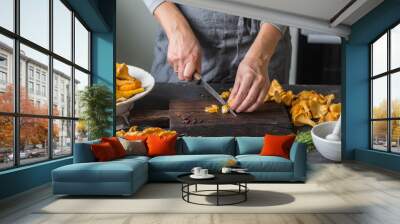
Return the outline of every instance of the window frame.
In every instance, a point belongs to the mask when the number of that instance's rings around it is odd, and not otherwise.
[[[369,139],[369,149],[375,151],[390,153],[395,154],[400,154],[400,152],[392,152],[392,138],[391,133],[392,129],[391,125],[392,121],[400,121],[400,117],[392,117],[391,104],[391,83],[392,75],[394,75],[400,71],[400,67],[395,68],[391,69],[391,33],[392,29],[400,25],[400,20],[394,23],[383,32],[380,34],[368,44],[369,50],[369,113],[369,132],[370,130]],[[382,77],[386,77],[387,95],[387,104],[386,106],[387,114],[386,118],[373,118],[373,81],[377,79]],[[379,74],[373,75],[373,44],[378,40],[385,35],[387,33],[387,66],[386,71]],[[374,148],[373,123],[377,121],[387,121],[387,126],[386,151],[381,150]]]
[[[13,120],[13,166],[0,168],[0,172],[3,171],[45,162],[52,160],[56,160],[72,156],[74,151],[75,135],[75,123],[80,119],[75,114],[75,108],[72,106],[70,116],[53,115],[53,70],[53,59],[63,63],[71,67],[71,90],[72,94],[71,105],[75,104],[75,90],[74,86],[75,78],[75,69],[87,74],[89,81],[88,86],[92,86],[92,60],[91,53],[92,45],[91,41],[92,35],[92,31],[80,16],[72,8],[65,0],[59,0],[67,9],[71,11],[71,16],[70,20],[72,28],[71,33],[71,59],[68,59],[54,52],[53,37],[53,23],[54,19],[53,15],[53,0],[48,0],[49,4],[49,45],[47,49],[20,35],[20,0],[14,0],[13,3],[14,16],[13,21],[14,30],[12,31],[0,26],[0,35],[13,39],[13,62],[11,71],[14,81],[14,89],[13,112],[4,112],[0,111],[0,115],[5,117],[10,116]],[[22,44],[48,56],[49,60],[48,65],[48,80],[46,89],[48,98],[48,113],[45,115],[21,113],[20,108],[20,58],[20,45]],[[48,123],[47,149],[48,153],[47,157],[40,161],[31,163],[21,164],[20,153],[20,119],[25,117],[30,118],[46,118]],[[62,120],[71,121],[71,153],[67,155],[57,156],[52,155],[54,151],[53,142],[53,121]],[[75,18],[83,25],[88,32],[88,70],[75,63]],[[33,80],[36,80],[36,70],[33,70]],[[31,78],[27,72],[26,76],[28,81]],[[41,83],[40,75],[38,82]]]

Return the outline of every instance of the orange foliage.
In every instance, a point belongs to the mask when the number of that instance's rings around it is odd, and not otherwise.
[[[20,145],[23,149],[25,145],[34,144],[46,144],[48,137],[48,119],[44,118],[20,117]],[[13,144],[13,116],[0,116],[0,146],[7,148],[12,148]],[[20,93],[20,107],[21,111],[25,114],[37,114],[46,115],[49,107],[41,105],[36,105],[30,100],[28,95],[25,89],[21,86]],[[13,86],[9,85],[5,93],[0,94],[0,110],[4,112],[13,112],[14,103],[13,90]],[[59,134],[59,127],[55,125],[53,127],[53,138],[57,138]],[[55,110],[55,114],[59,114],[58,110]]]

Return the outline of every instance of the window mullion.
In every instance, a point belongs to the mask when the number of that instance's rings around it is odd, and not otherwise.
[[[19,103],[20,97],[20,42],[18,38],[14,38],[14,70],[13,68],[14,73],[14,112],[18,114],[20,111],[20,107]],[[13,131],[14,131],[13,135],[14,147],[14,166],[20,166],[20,155],[19,151],[20,147],[20,118],[15,116],[14,117],[14,127]],[[16,34],[19,35],[20,31],[20,0],[14,0],[14,29]]]
[[[71,51],[73,67],[72,65],[71,70],[72,68],[71,75],[71,89],[72,93],[71,97],[72,102],[71,109],[71,117],[75,118],[75,22],[74,17],[75,19],[75,13],[76,12],[72,11],[71,20],[72,26],[72,30],[71,34],[72,36],[71,40],[72,42],[71,47],[72,45]],[[71,125],[72,130],[71,135],[71,147],[72,155],[74,154],[75,136],[75,120],[73,120]]]
[[[388,112],[387,113],[387,117],[389,118],[393,117],[391,115],[391,77],[390,73],[388,74],[387,75],[387,100],[387,108]],[[390,52],[391,48],[390,41],[390,29],[387,33],[387,71],[391,70],[390,69]],[[391,152],[391,147],[392,143],[391,136],[391,121],[392,120],[388,119],[387,126],[387,136],[388,144],[388,152]]]
[[[48,84],[49,82],[48,89],[49,107],[48,111],[50,118],[49,120],[48,118],[48,145],[49,159],[53,158],[53,121],[52,117],[53,113],[53,94],[51,94],[53,89],[53,56],[49,54],[49,61],[48,80]],[[53,0],[49,0],[49,48],[50,52],[53,52]]]

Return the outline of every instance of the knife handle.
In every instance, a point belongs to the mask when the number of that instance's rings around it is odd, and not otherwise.
[[[200,81],[201,79],[201,75],[199,73],[195,72],[193,76],[195,80]]]
[[[196,72],[195,72],[193,76],[195,81],[196,81],[196,84],[200,84],[200,83],[202,79],[200,74]]]

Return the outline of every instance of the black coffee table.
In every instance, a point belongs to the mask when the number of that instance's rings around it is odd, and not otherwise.
[[[191,173],[187,174],[178,175],[177,180],[182,183],[182,199],[189,203],[201,205],[215,205],[219,206],[228,205],[232,205],[244,202],[247,200],[247,193],[249,190],[247,186],[247,183],[254,181],[255,177],[251,174],[235,173],[224,174],[220,173],[213,174],[215,177],[211,179],[194,179],[190,177]],[[190,200],[190,196],[216,197],[216,204],[207,204],[197,203]],[[221,203],[221,197],[232,197],[235,196],[240,196],[239,200],[229,203]],[[213,190],[198,190],[197,185],[215,185],[217,189]],[[238,190],[228,190],[220,189],[220,185],[234,185],[238,186]],[[195,190],[190,192],[190,186],[195,186]],[[215,194],[205,194],[210,192],[215,192]]]

